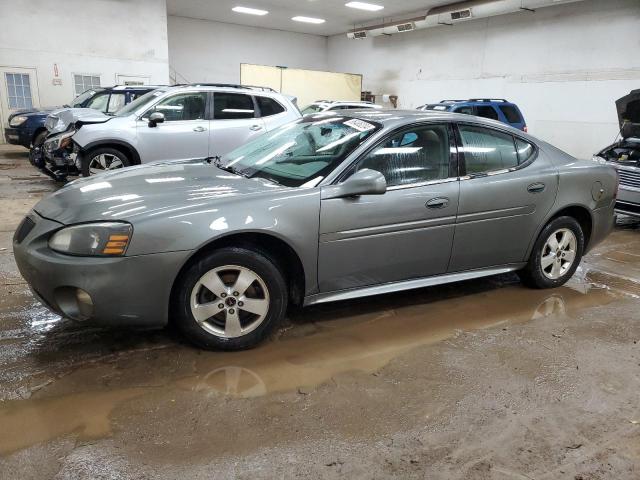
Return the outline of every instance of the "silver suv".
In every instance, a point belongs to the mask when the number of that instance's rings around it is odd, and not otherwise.
[[[62,133],[51,135],[45,143],[44,152],[48,159],[74,167],[85,176],[105,171],[153,161],[219,157],[262,134],[302,117],[293,99],[267,88],[222,84],[195,84],[160,88],[142,96],[112,115],[83,115],[82,109],[61,112],[58,118],[50,118],[58,131],[64,129]]]

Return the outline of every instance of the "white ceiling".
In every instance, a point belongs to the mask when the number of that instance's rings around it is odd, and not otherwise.
[[[424,15],[431,8],[452,3],[453,0],[360,0],[384,6],[383,11],[371,12],[344,7],[348,0],[167,0],[167,14],[186,17],[289,31],[322,35],[327,36],[346,32],[358,26],[381,23],[381,21],[400,20],[414,14]],[[235,6],[255,8],[269,11],[268,15],[258,16],[236,13],[231,10]],[[326,19],[326,23],[317,25],[294,22],[291,17],[299,15]]]

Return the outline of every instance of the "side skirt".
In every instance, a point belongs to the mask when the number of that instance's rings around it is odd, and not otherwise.
[[[478,269],[461,272],[388,283],[352,289],[336,291],[311,295],[305,298],[303,306],[307,306],[322,303],[345,300],[400,291],[426,287],[500,274],[516,271],[524,267],[527,263],[519,263],[490,268]]]

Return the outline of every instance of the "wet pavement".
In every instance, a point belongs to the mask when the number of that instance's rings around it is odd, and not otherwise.
[[[343,478],[516,479],[640,479],[640,222],[624,217],[608,240],[588,255],[572,280],[563,288],[542,291],[525,289],[512,274],[413,291],[308,308],[290,315],[282,329],[271,340],[254,350],[232,353],[196,351],[170,329],[158,331],[112,330],[76,324],[48,312],[32,297],[11,256],[11,235],[20,220],[42,195],[57,188],[54,182],[31,169],[24,150],[0,145],[0,478]]]

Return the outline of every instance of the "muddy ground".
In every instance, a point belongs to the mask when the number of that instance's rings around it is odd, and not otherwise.
[[[0,145],[0,478],[41,479],[309,478],[548,479],[639,479],[640,471],[640,223],[621,218],[614,234],[589,255],[567,287],[540,292],[523,288],[513,274],[403,293],[309,308],[293,315],[273,339],[257,349],[234,354],[197,351],[171,331],[110,330],[74,324],[46,311],[34,299],[17,271],[11,252],[11,235],[20,220],[40,197],[57,187],[30,167],[23,149]]]

